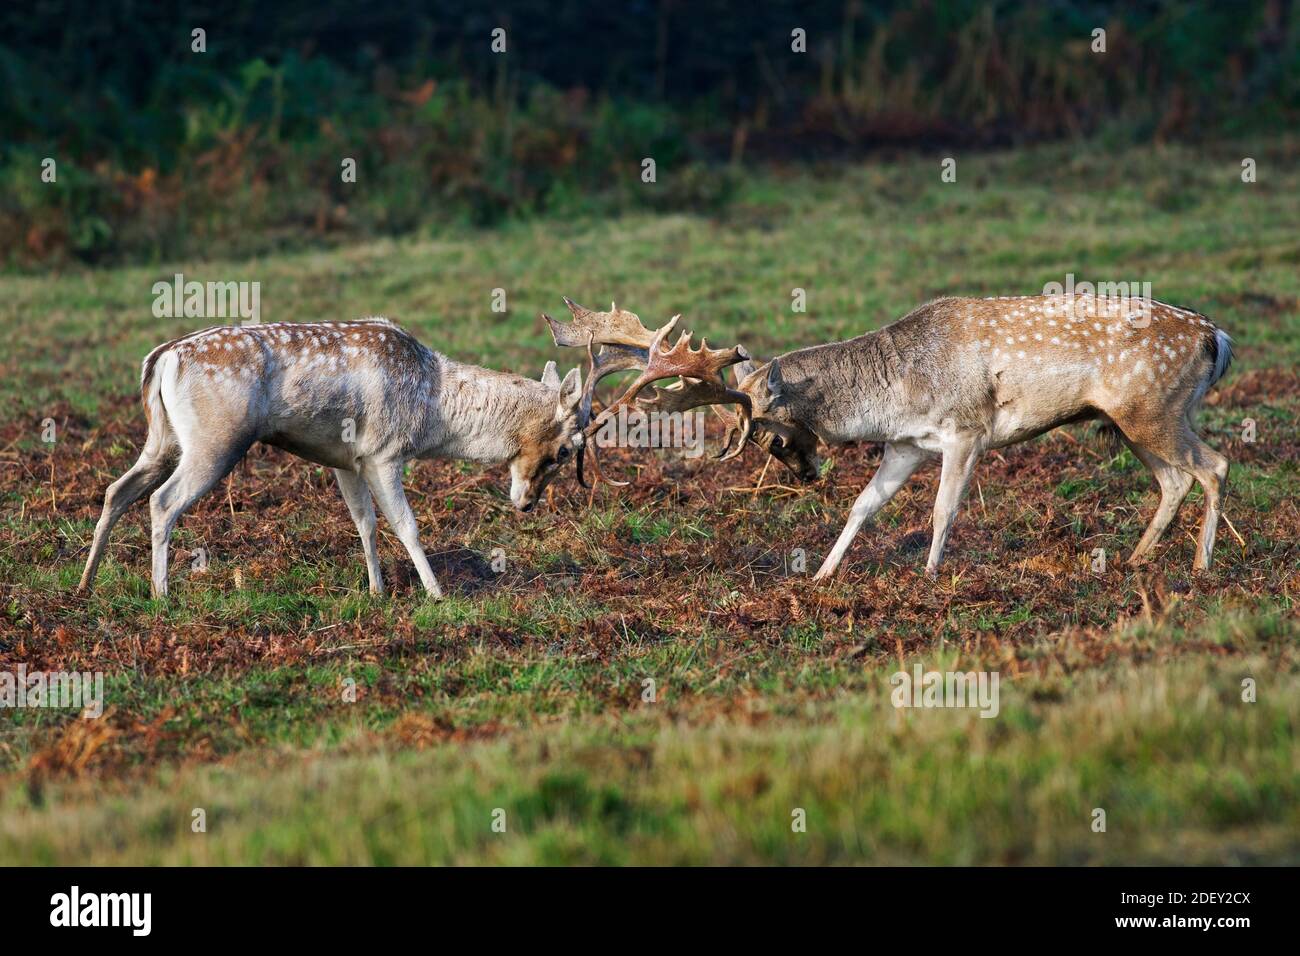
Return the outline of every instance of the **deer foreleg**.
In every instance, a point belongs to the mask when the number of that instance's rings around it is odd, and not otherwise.
[[[933,535],[926,568],[927,575],[935,577],[953,522],[977,460],[982,449],[976,439],[960,438],[944,447],[940,483],[933,510]]]
[[[404,462],[399,459],[382,462],[372,462],[362,465],[362,476],[395,533],[406,548],[426,590],[436,598],[441,598],[443,593],[432,571],[420,541],[417,522],[403,490],[402,477]]]
[[[371,493],[364,479],[358,473],[335,469],[335,474],[343,497],[356,526],[361,540],[368,576],[370,593],[380,595],[385,593],[377,550],[377,526],[375,509]]]
[[[897,492],[927,457],[927,453],[915,446],[902,444],[887,444],[881,464],[870,482],[855,501],[849,518],[834,546],[813,578],[820,581],[833,575],[862,525],[879,511]]]

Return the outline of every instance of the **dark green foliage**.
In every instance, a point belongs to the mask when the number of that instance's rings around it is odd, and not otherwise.
[[[408,232],[426,224],[488,224],[547,211],[594,214],[635,208],[714,210],[726,205],[734,186],[728,163],[746,159],[817,160],[891,143],[948,148],[1058,136],[1101,127],[1123,140],[1206,134],[1206,129],[1277,126],[1294,121],[1300,97],[1296,18],[1287,4],[1188,2],[985,2],[981,0],[750,4],[653,0],[608,6],[516,0],[487,9],[469,0],[425,4],[336,1],[327,3],[231,4],[44,3],[6,6],[0,17],[0,256],[12,264],[174,256],[200,250],[255,254],[293,244]],[[39,181],[44,157],[58,160],[58,186]],[[806,30],[807,54],[791,53],[791,30]],[[357,159],[357,183],[341,182],[340,162]],[[641,182],[644,157],[657,161],[657,183]],[[507,29],[507,53],[492,53],[491,33]],[[206,29],[207,52],[191,51],[191,30]],[[1106,53],[1091,51],[1092,33],[1107,29]],[[1187,197],[1170,193],[1161,206],[1177,212]]]

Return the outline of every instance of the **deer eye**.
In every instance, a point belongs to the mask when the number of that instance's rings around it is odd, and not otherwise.
[[[556,458],[557,462],[562,464],[568,460],[571,454],[571,449],[567,446],[561,446],[556,453]]]

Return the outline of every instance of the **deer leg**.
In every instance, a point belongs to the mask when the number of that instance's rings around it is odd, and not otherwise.
[[[381,570],[377,552],[377,526],[373,500],[365,480],[357,473],[335,468],[335,473],[341,492],[360,535],[368,576],[370,593],[381,596],[384,592]]]
[[[1201,484],[1205,499],[1205,509],[1198,539],[1196,555],[1193,564],[1193,570],[1206,570],[1210,567],[1229,467],[1227,459],[1200,439],[1189,426],[1185,426],[1179,437],[1176,464],[1194,477]]]
[[[102,511],[95,529],[89,555],[77,589],[83,592],[91,590],[113,527],[134,502],[158,488],[166,479],[169,473],[169,462],[165,455],[155,453],[146,448],[132,468],[111,485],[106,491]]]
[[[1139,460],[1152,470],[1160,487],[1161,499],[1157,509],[1147,529],[1128,559],[1130,566],[1141,562],[1146,554],[1156,545],[1179,509],[1193,482],[1193,477],[1125,437],[1125,443]]]
[[[1193,565],[1194,570],[1209,569],[1221,510],[1221,502],[1229,468],[1228,460],[1200,439],[1187,421],[1183,421],[1169,429],[1150,429],[1148,434],[1139,434],[1143,448],[1201,483],[1205,499],[1205,507]],[[1127,433],[1123,423],[1116,422]]]
[[[410,556],[426,590],[436,598],[441,598],[443,593],[432,571],[420,541],[417,522],[403,490],[402,477],[404,462],[396,460],[377,463],[365,463],[362,467],[362,476],[370,488],[377,503]]]
[[[886,444],[881,464],[872,479],[856,499],[847,522],[833,547],[813,579],[822,580],[833,575],[863,524],[877,513],[907,481],[928,455],[914,445]]]
[[[944,448],[940,482],[933,510],[933,535],[926,567],[927,576],[935,577],[954,519],[981,450],[976,440],[964,438]]]
[[[197,449],[183,450],[176,470],[153,494],[150,499],[152,530],[152,589],[154,597],[163,597],[167,595],[168,544],[171,533],[182,514],[232,470],[251,445],[251,441],[242,441],[214,454]]]

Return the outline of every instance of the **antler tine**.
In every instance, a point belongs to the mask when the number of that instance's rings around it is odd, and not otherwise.
[[[699,349],[692,349],[689,344],[693,333],[683,332],[670,350],[651,354],[651,365],[657,369],[662,369],[665,376],[676,375],[703,380],[720,378],[724,368],[748,360],[750,356],[739,345],[728,349],[710,349],[707,345],[707,339],[702,339]]]
[[[597,483],[603,482],[616,487],[627,487],[631,482],[617,480],[607,477],[603,472],[600,462],[597,442],[592,442],[591,445],[593,470],[595,474],[595,478]],[[581,483],[583,487],[589,487],[584,480]]]
[[[750,408],[750,415],[741,414],[733,418],[724,412],[717,412],[727,425],[721,453],[717,456],[720,461],[729,460],[741,454],[747,442],[751,442],[763,450],[768,452],[775,433],[759,430],[756,435]],[[745,362],[751,366],[748,370],[742,364],[736,367],[736,383],[738,387],[752,369],[752,360],[747,358]],[[738,434],[740,438],[733,448],[732,444]],[[722,380],[725,386],[726,379],[723,375]]]
[[[738,418],[733,418],[723,412],[718,412],[726,424],[726,429],[719,459],[730,449],[738,434],[742,433],[741,423]],[[759,429],[755,430],[751,427],[750,433],[744,438],[764,451],[768,451],[775,436],[775,433]],[[739,447],[744,447],[744,441],[741,441]],[[728,460],[736,455],[727,455]]]
[[[752,409],[748,394],[728,390],[729,394],[737,396],[738,416],[740,434],[735,446],[729,452],[724,444],[724,451],[718,456],[718,461],[728,461],[742,454],[746,444],[752,437],[753,430]],[[730,428],[729,430],[727,438],[730,439]]]

